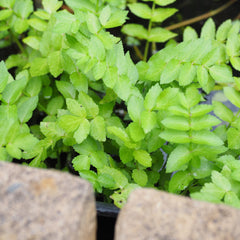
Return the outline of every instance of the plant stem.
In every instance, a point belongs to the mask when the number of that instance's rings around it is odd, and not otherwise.
[[[148,54],[149,46],[150,42],[147,40],[145,47],[143,61],[145,61],[146,63]],[[152,19],[150,19],[148,27],[148,36],[150,32],[152,27]],[[152,12],[153,15],[153,11],[155,10],[155,2],[153,2],[151,13]]]
[[[137,46],[133,46],[134,50],[136,54],[140,60],[143,60],[143,57],[142,53]]]
[[[176,24],[171,25],[165,28],[168,30],[173,30],[184,26],[189,25],[204,19],[209,18],[221,12],[229,7],[238,0],[230,0],[229,2],[216,9],[201,15],[187,20],[181,22]]]

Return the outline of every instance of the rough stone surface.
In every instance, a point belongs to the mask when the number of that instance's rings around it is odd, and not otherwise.
[[[221,204],[220,205],[192,200],[188,198],[175,195],[164,192],[151,189],[138,189],[131,194],[127,203],[120,212],[115,229],[115,240],[206,240],[240,240],[240,229],[239,225],[240,215],[240,210],[235,209]]]
[[[91,185],[78,177],[65,173],[52,170],[45,170],[21,166],[16,164],[10,163],[0,162],[0,240],[92,240],[96,240],[96,212],[94,195]]]

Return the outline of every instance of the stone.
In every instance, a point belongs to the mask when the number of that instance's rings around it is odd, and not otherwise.
[[[46,170],[28,167],[12,163],[0,162],[0,240],[84,240],[96,240],[96,213],[95,198],[91,184],[84,180],[70,174],[61,172],[56,170]]]
[[[240,239],[240,230],[239,226],[240,210],[221,204],[216,204],[193,200],[187,197],[179,196],[152,189],[136,189],[130,196],[126,204],[120,212],[115,228],[115,240],[198,240],[235,240]]]

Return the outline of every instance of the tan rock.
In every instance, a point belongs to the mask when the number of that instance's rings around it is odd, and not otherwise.
[[[175,195],[164,192],[151,189],[138,189],[131,194],[127,203],[120,212],[115,229],[115,240],[240,240],[240,229],[239,224],[240,214],[240,210],[236,209],[220,204],[219,205],[210,203],[193,200],[189,198]]]
[[[96,213],[94,193],[91,185],[86,181],[70,174],[54,170],[45,170],[21,166],[16,164],[0,162],[0,240],[92,240],[96,240]]]

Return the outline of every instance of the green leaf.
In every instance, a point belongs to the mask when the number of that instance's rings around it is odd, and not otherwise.
[[[240,71],[240,57],[230,57],[230,63],[232,64],[233,68],[239,71]]]
[[[21,34],[27,30],[29,26],[28,21],[25,19],[17,18],[17,19],[14,23],[14,29],[16,33]]]
[[[170,4],[176,1],[177,0],[154,0],[155,3],[161,6],[165,6]],[[143,0],[145,1],[147,0]]]
[[[232,187],[230,181],[224,176],[220,173],[214,170],[213,172],[212,170],[212,173],[211,178],[214,184],[220,188],[226,191],[226,192],[231,190]]]
[[[42,4],[44,8],[48,13],[52,13],[57,11],[62,5],[63,3],[62,1],[54,0],[42,0]]]
[[[240,208],[240,202],[239,198],[236,193],[232,191],[228,191],[228,193],[227,191],[224,197],[224,203],[225,203],[231,206],[236,208]]]
[[[231,178],[236,181],[240,182],[240,169],[237,169],[233,171],[231,175]]]
[[[132,172],[132,177],[135,182],[136,183],[142,187],[146,186],[146,185],[148,181],[148,177],[145,171],[144,170],[134,169]]]
[[[192,138],[191,140],[193,143],[200,144],[208,145],[213,146],[219,146],[223,145],[223,141],[212,132],[206,130],[203,130],[199,131],[193,131],[192,134]]]
[[[145,97],[144,102],[144,107],[145,109],[150,111],[155,107],[157,99],[162,90],[158,83],[154,85],[153,85],[149,90]]]
[[[30,64],[30,73],[32,77],[37,76],[39,76],[47,74],[49,72],[48,61],[47,63],[47,58],[42,58],[38,57],[34,59]]]
[[[82,118],[82,119],[86,118],[86,111],[84,107],[77,101],[75,99],[67,98],[66,100],[66,104],[69,111],[73,114]]]
[[[197,70],[196,66],[195,66],[191,63],[189,62],[185,62],[187,63],[183,63],[180,69],[179,77],[178,81],[180,86],[184,86],[188,85],[193,82],[194,78],[195,80]]]
[[[107,165],[108,165],[107,157],[106,153],[105,153],[102,151],[94,151],[96,152],[91,152],[89,156],[90,157],[91,165],[92,165],[99,170]]]
[[[221,102],[215,101],[213,101],[214,111],[215,115],[221,119],[227,122],[231,123],[233,119],[234,115],[232,111],[225,105]]]
[[[131,96],[128,101],[127,103],[127,107],[128,113],[131,119],[135,122],[140,122],[141,116],[142,111],[144,110],[143,105],[143,99],[139,97],[135,96]]]
[[[96,80],[97,80],[101,79],[104,75],[106,71],[107,68],[106,63],[105,61],[98,61],[93,68],[93,75]]]
[[[170,39],[175,37],[176,36],[178,35],[170,31],[160,27],[156,27],[151,29],[149,34],[148,35],[147,40],[150,42],[161,42],[159,43],[165,42]]]
[[[165,118],[161,123],[166,127],[172,129],[184,131],[186,131],[190,129],[189,122],[189,120],[187,118],[179,116],[172,116]]]
[[[141,3],[131,3],[133,4],[128,4],[128,6],[131,12],[137,16],[144,19],[150,19],[152,17],[152,13],[151,9],[147,4]]]
[[[152,159],[150,155],[147,151],[140,149],[139,150],[135,150],[133,153],[133,156],[135,160],[143,166],[146,167],[151,167],[152,165]]]
[[[202,28],[200,36],[200,38],[207,39],[215,39],[216,26],[215,25],[214,21],[211,19],[213,18],[209,18],[205,23]]]
[[[171,82],[175,80],[177,80],[179,73],[181,65],[179,60],[175,59],[171,59],[167,64],[161,75],[160,82],[162,84],[166,84]]]
[[[238,129],[234,128],[229,128],[227,132],[228,147],[231,149],[239,149],[240,147],[240,133]]]
[[[54,51],[56,52],[52,52],[48,55],[47,59],[50,73],[56,78],[63,72],[63,68],[62,57],[61,51]]]
[[[85,92],[86,94],[88,91],[88,80],[87,78],[83,73],[79,72],[73,72],[70,76],[70,80],[73,85],[76,89],[76,90],[80,92],[81,91]]]
[[[162,22],[176,13],[178,10],[174,8],[158,8],[154,9],[154,10],[152,14],[151,19],[154,22]]]
[[[116,79],[118,78],[118,69],[115,67],[109,67],[107,66],[105,73],[103,77],[103,81],[106,86],[110,88],[113,88],[114,87],[116,83]]]
[[[99,107],[98,106],[89,95],[88,96],[85,92],[81,91],[79,94],[78,99],[80,103],[80,105],[81,103],[86,110],[87,114],[87,116],[90,118],[94,118],[98,115],[99,111]]]
[[[103,25],[105,29],[106,28],[113,28],[121,26],[124,24],[127,18],[128,11],[124,11],[119,9],[117,9],[113,12],[112,12],[111,16],[107,22],[107,23]]]
[[[240,44],[239,36],[236,34],[231,34],[227,39],[226,45],[226,49],[228,56],[234,57],[235,56],[239,56]]]
[[[8,84],[7,85],[2,93],[2,100],[6,103],[8,104],[12,104],[16,102],[19,98],[21,96],[22,92],[25,87],[27,83],[27,80],[25,76],[24,75],[21,79],[13,81]]]
[[[59,126],[56,122],[41,122],[40,125],[40,129],[43,134],[48,138],[50,139],[54,139],[54,141],[56,141],[63,136],[64,136],[65,133]]]
[[[201,105],[197,105],[192,108],[191,109],[191,116],[194,117],[198,117],[206,114],[212,111],[213,110],[213,106],[208,104],[199,104]]]
[[[234,80],[232,74],[232,70],[230,66],[226,65],[215,65],[209,68],[209,72],[213,79],[217,82],[222,82],[226,83],[230,82],[234,82]]]
[[[36,18],[32,18],[28,20],[28,24],[33,28],[37,30],[42,32],[46,31],[47,27],[47,22],[41,19]]]
[[[177,97],[179,89],[177,88],[169,88],[171,87],[167,88],[162,91],[157,99],[156,105],[156,109],[161,109],[165,110],[169,108],[171,106],[178,102],[178,97]]]
[[[225,191],[221,188],[215,184],[213,183],[207,183],[202,187],[201,192],[211,195],[212,195],[218,199],[221,200],[223,197],[225,193]]]
[[[7,144],[6,149],[7,153],[14,158],[19,159],[19,161],[22,157],[22,153],[20,149],[16,146],[12,144]]]
[[[168,191],[171,193],[179,193],[187,188],[191,182],[192,182],[193,178],[191,174],[188,173],[190,172],[184,171],[178,171],[180,172],[176,172],[172,177],[169,182]]]
[[[232,23],[230,19],[229,19],[225,21],[218,27],[218,29],[216,33],[216,40],[220,42],[224,42],[227,38],[228,37],[228,33],[232,25]]]
[[[116,185],[116,183],[114,179],[111,175],[104,173],[102,173],[98,175],[98,179],[97,179],[99,183],[100,183],[102,187],[110,189],[114,189]]]
[[[95,12],[96,8],[95,4],[88,0],[80,0],[82,1],[76,0],[65,0],[66,4],[71,8],[74,10],[80,9],[85,11],[87,10],[91,12]],[[45,0],[47,1],[49,0]]]
[[[39,50],[40,40],[40,38],[35,36],[29,36],[23,39],[23,41],[24,43],[36,50]]]
[[[198,38],[198,34],[197,34],[196,30],[189,26],[187,26],[184,31],[183,34],[183,40],[184,42],[196,39]]]
[[[101,40],[94,36],[92,36],[89,43],[89,56],[93,58],[95,57],[99,60],[104,60],[106,55],[105,53],[105,49],[103,43],[102,44]]]
[[[152,111],[146,111],[148,110],[141,112],[141,124],[143,129],[145,133],[145,134],[149,132],[155,127],[156,127],[157,123],[157,117],[156,113]]]
[[[8,81],[10,78],[10,74],[9,74],[5,64],[2,60],[0,63],[0,76],[1,74],[0,83],[0,93],[2,93],[2,92],[6,86],[8,82]]]
[[[90,127],[90,135],[95,139],[99,141],[104,141],[102,142],[106,141],[106,129],[105,122],[104,118],[100,116],[96,116],[91,122]]]
[[[119,154],[121,161],[125,164],[132,161],[133,159],[133,153],[132,149],[130,149],[125,146],[121,146],[119,149]]]
[[[191,129],[196,130],[201,130],[206,128],[209,129],[221,123],[221,121],[215,117],[211,115],[204,115],[204,116],[192,118],[191,125]]]
[[[8,19],[11,15],[12,17],[13,11],[10,9],[2,9],[4,10],[0,10],[0,21],[1,21]]]
[[[168,173],[181,170],[186,170],[188,166],[188,162],[190,161],[192,157],[191,153],[187,147],[180,145],[174,149],[169,156],[168,161],[167,159],[166,172]]]
[[[159,133],[160,134],[162,130],[155,128],[154,130],[150,132],[146,139],[147,141],[147,148],[149,153],[153,152],[159,149],[165,142],[164,140],[159,137]]]
[[[127,178],[120,170],[106,166],[103,168],[99,169],[99,173],[101,174],[105,173],[106,174],[110,174],[108,175],[112,176],[116,183],[115,187],[113,188],[115,189],[119,188],[121,189],[125,187],[128,183],[128,179]]]
[[[188,134],[186,132],[174,130],[168,129],[161,132],[159,136],[167,141],[175,143],[189,143],[191,139],[190,139]]]
[[[127,24],[123,26],[121,30],[124,34],[134,37],[138,38],[139,39],[148,39],[148,33],[146,29],[141,25],[137,24]]]
[[[128,125],[127,130],[131,138],[134,142],[137,142],[143,140],[145,138],[145,134],[143,130],[139,124],[135,122],[132,122]]]
[[[75,171],[88,170],[90,170],[90,160],[88,156],[86,155],[79,155],[75,157],[74,157],[72,161],[73,166]]]
[[[81,143],[86,139],[90,132],[90,124],[88,120],[86,119],[85,119],[81,121],[79,126],[76,131],[75,131],[73,136],[77,143],[79,144]]]
[[[64,115],[60,117],[58,121],[60,127],[66,131],[68,133],[75,131],[80,125],[82,122],[82,118],[78,117],[79,116],[68,115]]]
[[[103,26],[107,23],[111,15],[111,9],[109,5],[106,5],[101,11],[99,18],[100,22]]]
[[[63,81],[55,81],[56,85],[56,86],[58,90],[64,97],[65,98],[72,98],[74,99],[76,94],[76,90],[73,85],[69,82]]]
[[[13,8],[16,0],[1,0],[0,2],[0,6],[4,8]]]
[[[99,20],[93,13],[89,12],[87,14],[87,25],[90,32],[94,34],[98,32],[101,28],[101,26]]]
[[[33,11],[33,2],[30,0],[17,0],[14,5],[13,10],[16,14],[16,15],[21,17],[23,19],[28,17]]]
[[[240,108],[240,93],[232,87],[224,87],[224,93],[226,97],[230,100],[230,102],[239,108]]]
[[[33,96],[35,97],[27,98],[27,100],[22,102],[18,105],[18,116],[20,123],[24,123],[28,121],[32,116],[33,112],[37,106],[38,102],[38,96]]]

